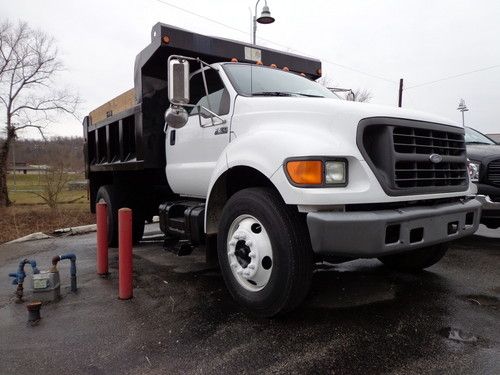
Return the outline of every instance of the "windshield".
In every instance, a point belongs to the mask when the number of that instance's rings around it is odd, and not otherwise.
[[[495,145],[496,143],[492,140],[474,129],[466,127],[465,130],[465,142],[468,144],[478,144]]]
[[[275,68],[271,68],[257,65],[231,63],[223,65],[224,69],[236,90],[239,94],[247,96],[299,96],[308,97],[337,98],[328,89],[313,81],[293,73],[283,71]]]

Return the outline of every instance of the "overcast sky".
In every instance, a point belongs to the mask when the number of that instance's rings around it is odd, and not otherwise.
[[[373,95],[372,103],[396,106],[399,77],[406,79],[403,106],[435,113],[461,123],[461,115],[456,109],[460,98],[464,98],[470,110],[466,115],[466,124],[487,133],[500,133],[500,0],[461,1],[457,0],[377,0],[372,1],[350,0],[311,0],[305,1],[267,0],[276,23],[258,26],[257,37],[258,44],[312,56],[323,60],[323,73],[339,87],[368,89]],[[135,55],[150,42],[150,28],[159,21],[205,34],[250,42],[251,30],[250,8],[255,7],[255,1],[236,0],[65,0],[0,0],[0,18],[26,21],[33,27],[39,28],[55,37],[66,69],[63,78],[64,83],[76,89],[84,101],[81,112],[85,114],[99,105],[133,86],[133,68]],[[50,135],[81,135],[81,125],[75,120],[61,118],[60,123],[50,128]],[[482,71],[417,87],[410,87],[477,70]],[[184,12],[174,7],[187,9],[208,19]]]

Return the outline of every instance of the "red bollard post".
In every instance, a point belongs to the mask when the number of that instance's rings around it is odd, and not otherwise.
[[[100,202],[96,204],[96,216],[97,238],[97,255],[96,266],[98,275],[104,276],[108,276],[108,227],[107,220],[108,222],[107,211],[107,204],[104,202]]]
[[[118,212],[119,243],[119,299],[126,300],[133,297],[133,276],[132,253],[132,210],[128,208],[121,208]]]

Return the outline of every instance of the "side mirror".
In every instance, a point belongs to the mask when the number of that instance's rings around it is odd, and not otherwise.
[[[189,89],[189,64],[187,60],[171,59],[168,65],[168,98],[171,104],[180,106],[188,104],[190,100]]]
[[[188,119],[188,114],[185,108],[181,106],[175,105],[170,105],[170,106],[165,113],[165,124],[175,129],[181,128],[187,123]]]

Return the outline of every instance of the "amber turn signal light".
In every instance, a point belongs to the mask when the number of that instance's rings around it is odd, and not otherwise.
[[[292,182],[298,185],[321,185],[323,181],[323,165],[322,161],[318,160],[295,160],[287,162],[286,166],[286,170],[289,177]]]

